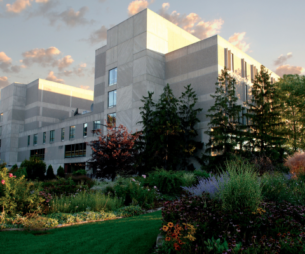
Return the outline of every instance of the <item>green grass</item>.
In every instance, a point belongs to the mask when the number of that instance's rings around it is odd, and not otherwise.
[[[134,217],[108,221],[56,229],[50,230],[50,234],[42,235],[36,235],[26,232],[0,232],[0,254],[8,254],[21,253],[25,254],[72,253],[79,253],[120,254],[141,254],[149,253],[154,245],[161,226],[161,211]]]

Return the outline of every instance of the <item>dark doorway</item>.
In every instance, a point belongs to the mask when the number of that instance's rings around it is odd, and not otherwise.
[[[66,163],[65,166],[65,173],[72,173],[81,169],[84,169],[85,171],[86,167],[85,163]]]

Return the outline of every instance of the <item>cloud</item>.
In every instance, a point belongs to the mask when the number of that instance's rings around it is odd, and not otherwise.
[[[47,80],[56,82],[60,83],[65,84],[65,81],[62,79],[60,79],[55,76],[53,71],[50,71],[46,79]]]
[[[54,64],[54,62],[57,62],[56,59],[57,56],[61,53],[60,50],[55,47],[50,47],[46,49],[40,48],[38,48],[22,53],[23,59],[21,62],[26,66],[29,66],[35,63],[37,63],[43,66],[44,67]]]
[[[85,6],[81,8],[80,7],[79,11],[74,11],[73,7],[61,13],[52,13],[48,14],[48,15],[50,22],[51,25],[54,25],[56,22],[61,21],[67,25],[67,26],[74,27],[78,25],[83,25],[95,22],[92,20],[90,21],[88,20],[84,17],[87,11],[88,11],[88,7]]]
[[[187,15],[185,14],[181,14],[176,11],[171,12],[173,13],[168,13],[168,8],[169,10],[170,4],[168,3],[163,3],[162,6],[161,10],[159,12],[160,15],[171,22],[182,28],[188,32],[201,39],[204,39],[216,34],[220,32],[220,30],[224,22],[222,19],[216,19],[212,21],[209,21],[205,22],[199,15],[195,13],[191,13]]]
[[[286,56],[284,55],[280,55],[277,60],[274,61],[274,65],[277,66],[277,65],[281,65],[285,62],[290,58],[292,57],[292,53],[290,51]]]
[[[301,73],[305,72],[305,68],[299,66],[283,65],[278,67],[277,66],[275,73],[282,77],[285,74],[301,74]]]
[[[229,42],[233,44],[235,46],[241,50],[245,52],[249,50],[250,44],[248,44],[244,41],[246,32],[241,32],[243,33],[234,33],[234,35],[229,38]]]
[[[31,6],[31,1],[29,0],[17,0],[12,4],[6,4],[6,11],[10,13],[17,13],[15,14],[19,13],[25,9],[29,6]]]
[[[81,90],[82,89],[89,90],[90,86],[86,86],[80,85]]]
[[[2,78],[0,75],[0,89],[5,87],[9,85],[9,82],[7,77],[6,76],[2,76]]]
[[[89,40],[91,44],[95,44],[101,42],[101,41],[105,41],[107,38],[107,28],[104,26],[101,27],[101,28],[95,31],[90,35]]]
[[[50,1],[48,0],[36,0],[36,3],[48,3]]]
[[[68,55],[63,58],[53,63],[53,66],[57,66],[59,70],[64,70],[62,69],[66,68],[71,65],[74,61],[70,55]]]
[[[132,2],[131,2],[128,7],[128,15],[131,16],[132,16],[145,9],[146,8],[147,8],[150,3],[146,0],[136,0]]]
[[[86,74],[84,73],[86,66],[87,68],[87,64],[85,63],[81,63],[83,64],[80,64],[76,67],[73,68],[73,70],[66,70],[58,74],[61,76],[66,76],[68,77],[74,74],[75,75],[79,76],[80,77],[84,76]]]
[[[5,72],[9,73],[13,72],[18,73],[21,69],[21,67],[16,65],[12,65],[12,60],[11,58],[7,56],[5,52],[0,52],[0,69]]]

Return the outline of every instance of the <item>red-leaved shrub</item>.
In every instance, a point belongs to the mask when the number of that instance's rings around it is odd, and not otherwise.
[[[297,177],[300,173],[305,174],[305,153],[297,152],[290,156],[286,159],[286,160],[284,165],[288,167],[290,169],[290,173],[293,175],[292,178],[297,179]]]

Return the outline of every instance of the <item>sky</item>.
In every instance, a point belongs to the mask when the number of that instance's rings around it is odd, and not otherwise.
[[[234,0],[208,0],[134,0],[26,0],[0,0],[0,89],[14,82],[27,84],[39,78],[46,79],[89,90],[93,90],[94,84],[94,72],[95,50],[106,44],[108,29],[144,9],[148,8],[157,13],[201,39],[204,39],[217,34],[235,45],[268,68],[281,76],[285,74],[298,74],[305,75],[305,29],[305,0],[258,0],[254,1]]]

